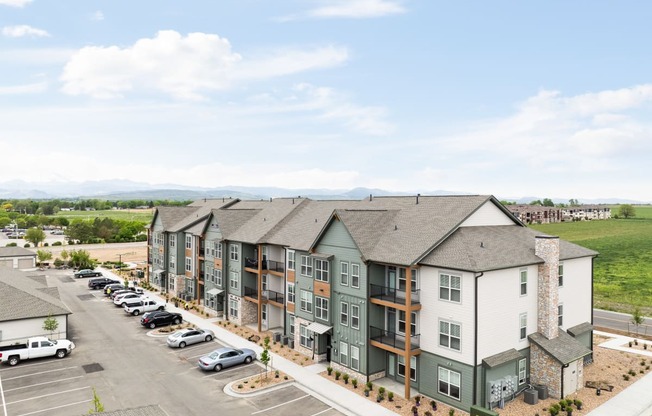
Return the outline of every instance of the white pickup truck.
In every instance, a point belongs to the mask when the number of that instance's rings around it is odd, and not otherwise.
[[[11,366],[17,365],[21,360],[25,360],[35,358],[54,356],[58,358],[63,358],[72,351],[75,347],[74,343],[68,340],[51,340],[45,337],[35,337],[29,339],[26,344],[19,344],[0,347],[0,362],[7,363]]]
[[[126,313],[136,316],[142,313],[147,312],[165,309],[165,302],[156,301],[149,299],[143,299],[142,301],[135,304],[128,304],[123,307]]]

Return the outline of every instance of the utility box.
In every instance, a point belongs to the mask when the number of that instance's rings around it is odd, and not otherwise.
[[[524,402],[528,404],[533,405],[537,404],[539,399],[538,392],[536,389],[528,389],[524,391]]]
[[[280,342],[281,338],[281,333],[279,332],[274,332],[273,335],[273,341],[276,342]]]
[[[288,345],[288,343],[289,337],[287,336],[283,336],[282,339],[282,345]]]
[[[540,400],[544,400],[548,398],[549,397],[548,392],[548,387],[544,385],[536,385],[534,386],[538,393],[538,399]]]

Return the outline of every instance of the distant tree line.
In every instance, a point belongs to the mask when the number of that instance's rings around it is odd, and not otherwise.
[[[38,215],[54,215],[62,209],[66,209],[79,211],[86,210],[107,210],[115,208],[120,209],[133,209],[143,207],[151,208],[155,206],[183,206],[187,205],[193,201],[157,200],[127,200],[115,201],[96,199],[85,199],[75,200],[59,199],[45,200],[23,199],[0,199],[0,208],[6,212],[15,212],[23,214]]]

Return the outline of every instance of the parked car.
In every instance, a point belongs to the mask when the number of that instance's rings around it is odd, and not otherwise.
[[[161,311],[165,309],[165,304],[166,303],[149,299],[144,299],[136,303],[132,303],[128,302],[124,307],[125,312],[136,316],[144,312]]]
[[[182,321],[182,315],[179,313],[174,313],[166,311],[155,311],[145,315],[141,319],[141,325],[148,327],[152,329],[156,328],[157,326],[175,324],[180,324]]]
[[[170,347],[174,347],[183,348],[188,345],[203,342],[210,342],[214,337],[213,331],[206,329],[197,329],[187,328],[175,332],[167,337],[167,345]]]
[[[58,358],[63,358],[72,351],[75,347],[74,343],[68,340],[51,340],[45,337],[35,337],[28,339],[27,343],[12,345],[4,347],[0,347],[0,362],[6,362],[11,366],[17,365],[21,360],[25,360],[35,358],[54,356]]]
[[[121,283],[113,283],[111,284],[107,284],[103,289],[103,293],[108,296],[109,294],[108,288],[109,289],[113,292],[120,290],[129,289],[126,287]]]
[[[256,357],[256,353],[250,349],[237,349],[228,347],[224,347],[215,350],[209,354],[200,358],[198,361],[198,366],[200,369],[209,371],[212,370],[218,372],[222,370],[223,368],[243,363],[248,364],[252,362]]]
[[[102,273],[98,271],[87,269],[83,269],[74,273],[74,277],[76,278],[93,277],[101,277]]]
[[[144,295],[135,293],[130,291],[128,292],[130,293],[125,293],[117,295],[114,299],[113,301],[116,306],[124,307],[130,300],[142,301],[144,297]]]
[[[120,282],[114,279],[109,278],[105,277],[100,277],[102,278],[95,278],[91,279],[88,281],[88,285],[89,289],[93,290],[94,289],[101,289],[105,287],[106,285],[120,283]]]

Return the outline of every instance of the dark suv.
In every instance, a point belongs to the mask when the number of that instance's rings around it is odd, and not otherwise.
[[[149,314],[145,314],[141,319],[141,325],[154,329],[157,326],[163,325],[178,324],[182,323],[182,315],[178,313],[174,313],[166,311],[154,311]]]
[[[100,277],[102,278],[93,278],[88,281],[88,288],[91,289],[101,289],[108,284],[120,283],[120,282],[114,279],[109,278],[105,277]]]

